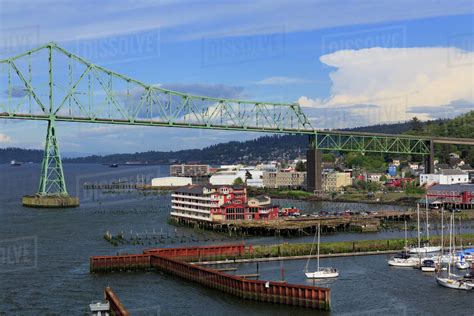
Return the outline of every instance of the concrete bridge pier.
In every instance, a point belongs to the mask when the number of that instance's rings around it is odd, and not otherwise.
[[[425,173],[428,174],[434,173],[434,142],[431,140],[427,142],[430,150],[430,154],[429,155],[425,157]]]
[[[311,135],[309,141],[310,145],[307,151],[307,166],[306,189],[309,192],[313,192],[317,191],[318,192],[322,190],[322,152],[316,148],[316,135]]]

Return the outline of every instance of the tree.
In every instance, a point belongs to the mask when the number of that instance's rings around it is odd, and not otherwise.
[[[243,185],[244,183],[244,182],[241,177],[236,178],[233,182],[233,185]]]
[[[382,175],[380,178],[381,183],[382,182],[386,182],[387,180],[387,176],[386,175]]]
[[[247,169],[245,176],[246,180],[251,179],[252,179],[252,175]]]
[[[296,171],[302,172],[306,171],[306,164],[302,161],[301,160],[297,162],[295,168]]]
[[[423,125],[419,119],[415,116],[415,118],[414,116],[410,122],[411,128],[411,129],[416,132],[421,132],[423,129]]]

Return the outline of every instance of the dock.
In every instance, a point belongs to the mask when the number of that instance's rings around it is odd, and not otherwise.
[[[214,269],[190,263],[190,261],[199,260],[227,259],[252,253],[252,246],[248,247],[242,244],[237,245],[202,246],[179,248],[162,248],[145,250],[143,254],[110,256],[98,256],[90,258],[90,273],[98,273],[124,271],[151,271],[156,270],[175,275],[198,284],[244,299],[277,304],[290,305],[322,310],[330,310],[330,288],[305,285],[290,284],[274,281],[252,280],[224,273]]]
[[[370,232],[379,231],[383,222],[392,221],[401,221],[413,219],[414,212],[408,211],[380,211],[366,215],[352,215],[348,216],[344,215],[336,216],[337,215],[297,217],[283,217],[272,220],[244,220],[222,221],[206,222],[187,219],[180,217],[171,217],[171,222],[177,225],[188,226],[220,232],[245,236],[305,236],[314,235],[319,223],[323,233],[345,232],[349,231],[362,232]]]

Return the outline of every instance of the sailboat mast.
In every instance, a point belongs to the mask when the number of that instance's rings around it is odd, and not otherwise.
[[[317,271],[321,270],[320,269],[320,223],[318,223],[318,236],[317,253]]]
[[[430,234],[429,233],[429,219],[428,208],[425,209],[426,217],[426,237],[429,243]]]
[[[405,254],[406,254],[408,250],[407,237],[407,223],[406,219],[404,223],[405,233]]]
[[[420,210],[418,202],[417,204],[417,225],[418,249],[418,255],[421,263],[421,248],[420,231]]]
[[[448,268],[448,278],[451,274],[451,267],[453,258],[452,253],[452,237],[453,219],[453,215],[451,215],[450,222],[450,226],[449,247],[449,254],[450,258]]]

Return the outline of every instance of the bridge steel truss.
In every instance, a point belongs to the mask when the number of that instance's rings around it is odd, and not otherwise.
[[[298,104],[277,103],[234,100],[193,95],[165,89],[157,85],[150,85],[92,63],[68,51],[54,43],[50,43],[7,59],[0,60],[0,89],[3,93],[0,97],[0,119],[40,120],[47,121],[48,126],[38,195],[67,195],[56,132],[56,122],[66,122],[147,126],[175,127],[273,133],[298,134],[309,134],[311,148],[321,150],[349,151],[423,155],[431,155],[430,139],[416,136],[388,135],[378,135],[348,132],[324,131],[314,129]]]

